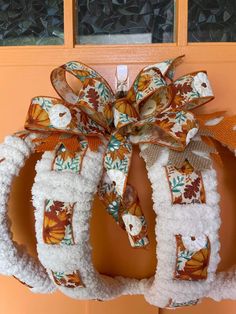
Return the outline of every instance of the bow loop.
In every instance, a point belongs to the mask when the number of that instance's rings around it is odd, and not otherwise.
[[[82,111],[86,113],[89,117],[104,128],[108,129],[113,120],[112,108],[112,104],[114,99],[114,94],[112,90],[109,85],[103,77],[99,75],[96,71],[81,63],[77,62],[69,62],[64,65],[60,67],[53,70],[51,74],[51,80],[52,84],[59,95],[67,102],[78,107]],[[77,94],[69,85],[66,80],[66,72],[70,73],[78,79],[81,84],[81,88]]]
[[[135,122],[139,120],[139,115],[133,105],[125,98],[120,98],[122,99],[117,99],[114,105],[113,114],[114,112],[114,126],[118,129],[119,129],[127,125]]]
[[[167,60],[163,62],[146,67],[140,71],[130,89],[127,95],[127,99],[135,108],[138,113],[140,112],[140,105],[152,96],[155,98],[162,99],[162,102],[168,103],[164,105],[162,104],[163,107],[167,107],[167,104],[169,104],[169,94],[170,88],[169,90],[167,79],[172,80],[174,73],[175,68],[182,60],[183,56],[181,56],[176,58]],[[164,95],[168,96],[168,101],[166,101]]]
[[[148,69],[141,71],[135,80],[133,85],[133,89],[136,96],[136,100],[135,105],[138,111],[140,103],[144,101],[147,98],[154,93],[160,88],[162,87],[162,88],[167,86],[167,84],[161,72],[158,68],[148,68]]]
[[[212,90],[206,71],[199,71],[201,72],[196,72],[185,75],[174,81],[171,87],[173,95],[173,100],[171,104],[171,107],[177,110],[179,109],[190,110],[194,109],[214,99]]]
[[[116,128],[120,128],[131,123],[134,123],[139,120],[145,119],[149,117],[154,117],[170,106],[171,101],[173,97],[172,88],[168,85],[167,78],[171,78],[174,73],[175,66],[182,60],[182,56],[177,58],[168,60],[161,63],[146,67],[139,73],[127,94],[127,96],[121,99],[116,100],[114,106],[114,124]]]
[[[151,68],[155,68],[159,70],[165,79],[167,78],[168,79],[173,82],[173,78],[175,73],[175,68],[182,62],[184,55],[181,55],[181,56],[163,61],[163,62],[151,65],[144,68],[144,70]]]
[[[63,100],[51,97],[36,97],[32,99],[28,112],[27,117],[25,124],[25,128],[28,130],[44,132],[55,132],[71,134],[89,136],[104,136],[105,133],[105,129],[76,107],[71,106],[71,105],[64,102]]]
[[[190,112],[181,110],[183,111],[172,111],[164,112],[160,114],[156,118],[152,117],[138,122],[133,125],[133,130],[135,130],[130,136],[131,142],[137,144],[142,143],[146,143],[157,144],[162,146],[166,146],[173,150],[180,151],[184,150],[185,148],[198,131],[198,125],[195,118],[194,114]]]

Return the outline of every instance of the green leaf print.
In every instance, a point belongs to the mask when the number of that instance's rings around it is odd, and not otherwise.
[[[67,245],[71,245],[75,244],[73,242],[72,232],[72,228],[71,225],[67,225],[65,228],[65,234],[64,239],[60,242],[63,244]]]
[[[118,222],[119,214],[119,206],[120,204],[118,200],[116,200],[114,201],[108,205],[107,210],[110,215],[112,215],[112,216],[115,220],[116,221]]]
[[[137,92],[136,95],[136,100],[138,100],[142,99],[143,95],[143,93],[141,92]]]
[[[79,156],[75,156],[77,157],[73,158],[69,161],[68,162],[65,167],[65,169],[67,169],[71,170],[75,172],[79,172],[80,158]]]
[[[106,101],[109,97],[109,91],[105,85],[105,84],[101,82],[100,84],[99,82],[98,89],[100,90],[100,94]]]
[[[113,161],[113,159],[111,157],[107,156],[105,158],[105,165],[108,171],[109,170],[118,170],[123,172],[126,173],[128,172],[128,166],[129,160],[126,156],[125,158],[121,160],[122,159],[117,159]]]
[[[108,151],[114,152],[114,151],[119,149],[121,144],[122,143],[118,140],[117,139],[113,134],[108,144]]]
[[[128,163],[129,161],[127,157],[126,157],[122,160],[118,159],[117,158],[113,164],[113,169],[116,169],[121,171],[125,173],[129,172],[128,171]]]
[[[194,253],[193,251],[186,250],[184,251],[180,251],[178,252],[177,263],[177,270],[182,270],[184,267],[186,262],[190,260],[191,260],[192,257]]]
[[[54,275],[56,279],[60,280],[63,279],[64,275],[64,272],[53,272],[53,276]]]
[[[166,83],[162,78],[158,77],[159,78],[155,77],[154,77],[153,81],[154,81],[155,86],[157,86],[157,87],[166,85]]]
[[[53,105],[50,99],[45,98],[41,97],[37,97],[39,98],[35,98],[35,102],[39,104],[43,110],[45,110],[47,112],[51,109]]]
[[[58,156],[58,158],[57,156],[55,161],[56,169],[59,171],[65,170],[64,169],[63,167],[64,161],[62,158]]]
[[[114,169],[112,167],[113,161],[111,157],[107,156],[106,155],[105,160],[104,162],[107,169],[108,170]]]
[[[82,68],[80,66],[79,67],[77,63],[73,62],[69,62],[66,64],[66,68],[70,70],[82,70]]]
[[[120,112],[119,117],[120,122],[124,123],[129,122],[129,118],[128,114],[122,113],[121,114]]]
[[[171,189],[173,193],[180,193],[181,191],[180,189],[183,185],[184,187],[184,177],[182,176],[177,176],[175,179],[174,177],[172,182],[171,180]]]
[[[56,169],[57,171],[70,170],[75,172],[79,172],[80,160],[80,156],[76,156],[75,158],[72,158],[67,161],[65,161],[59,156],[58,156],[55,161]]]
[[[177,112],[176,116],[176,120],[178,124],[181,124],[187,120],[187,118],[185,112],[181,111]]]

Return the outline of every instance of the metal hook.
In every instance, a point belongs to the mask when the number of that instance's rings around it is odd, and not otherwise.
[[[116,72],[116,77],[115,75],[116,80],[115,84],[116,88],[116,97],[119,98],[123,97],[127,94],[129,87],[129,83],[128,66],[126,65],[117,65]]]

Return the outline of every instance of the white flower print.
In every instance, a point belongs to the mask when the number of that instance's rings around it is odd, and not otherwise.
[[[182,240],[184,245],[187,250],[192,251],[198,251],[206,247],[208,242],[207,236],[206,235],[202,235],[202,236],[195,237],[187,236],[182,236]]]
[[[193,82],[193,86],[199,94],[203,97],[213,96],[213,94],[212,89],[207,76],[206,73],[202,72],[200,72],[194,77]]]

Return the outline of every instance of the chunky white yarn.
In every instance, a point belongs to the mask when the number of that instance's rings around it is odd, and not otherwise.
[[[92,262],[92,248],[90,244],[90,224],[92,201],[102,174],[103,150],[100,151],[96,153],[88,150],[84,158],[81,174],[69,173],[61,173],[51,170],[51,166],[54,158],[54,153],[50,152],[44,153],[41,160],[36,164],[36,173],[35,182],[32,189],[33,199],[33,203],[35,207],[36,233],[38,242],[37,247],[39,258],[48,271],[49,275],[52,276],[51,271],[65,272],[72,273],[78,270],[85,287],[68,288],[61,286],[57,287],[67,295],[76,299],[95,299],[108,300],[122,295],[133,294],[143,294],[149,280],[145,279],[140,281],[139,280],[119,277],[114,278],[99,274],[95,269]],[[75,244],[70,246],[62,245],[49,245],[44,243],[42,235],[43,233],[43,227],[44,207],[46,198],[64,202],[75,202],[74,212],[72,221]]]
[[[89,150],[84,159],[83,169],[80,175],[72,173],[61,173],[51,170],[54,153],[46,152],[36,166],[37,174],[33,188],[33,201],[36,208],[35,213],[39,257],[51,277],[51,270],[71,272],[78,269],[85,287],[70,288],[58,287],[61,291],[73,298],[80,299],[98,299],[105,300],[128,294],[144,294],[147,301],[156,306],[165,307],[171,299],[177,302],[186,302],[207,296],[217,300],[229,298],[236,299],[236,270],[215,274],[219,259],[219,251],[218,230],[220,225],[219,210],[219,196],[216,190],[216,174],[213,169],[202,172],[206,194],[206,204],[182,205],[172,205],[170,192],[164,168],[168,159],[168,150],[163,148],[162,153],[154,165],[148,169],[148,175],[153,188],[154,209],[158,217],[156,225],[157,249],[158,264],[155,277],[141,280],[119,277],[113,278],[99,274],[94,268],[92,262],[89,229],[93,196],[101,176],[103,151],[95,153]],[[0,171],[0,274],[13,275],[23,282],[32,287],[33,292],[47,293],[55,289],[42,266],[19,245],[13,242],[9,219],[7,215],[7,204],[13,178],[18,174],[25,161],[35,149],[31,141],[32,135],[24,140],[14,136],[8,136],[0,147]],[[208,279],[202,282],[193,282],[177,281],[173,279],[175,263],[175,234],[200,236],[204,233],[209,237],[211,244],[211,256],[208,271]],[[75,246],[51,246],[44,243],[42,237],[44,206],[45,199],[52,199],[67,202],[76,202],[73,219]]]
[[[152,184],[153,192],[154,209],[157,215],[156,226],[157,252],[157,257],[158,263],[154,281],[152,286],[149,290],[145,292],[145,297],[148,302],[159,307],[166,307],[171,299],[178,303],[182,303],[201,298],[207,296],[212,288],[212,284],[215,280],[215,272],[220,259],[219,254],[219,247],[218,232],[220,225],[219,207],[218,204],[220,198],[216,190],[217,185],[216,174],[214,169],[203,171],[202,176],[206,194],[206,204],[172,205],[170,192],[167,178],[164,170],[168,160],[168,149],[162,149],[162,152],[154,165],[147,169],[149,178]],[[174,280],[173,275],[175,270],[176,256],[176,244],[175,237],[178,233],[184,236],[196,236],[207,235],[211,244],[211,253],[209,262],[207,279],[203,281],[188,281]],[[145,147],[141,145],[141,150]]]
[[[219,289],[225,277],[222,273],[216,276],[216,269],[219,262],[219,245],[218,232],[220,224],[219,209],[218,205],[220,197],[216,190],[217,184],[216,173],[213,169],[202,172],[206,195],[206,204],[172,205],[169,187],[165,172],[165,168],[168,158],[168,150],[163,148],[160,156],[153,166],[147,169],[153,190],[154,209],[158,217],[156,222],[157,254],[158,263],[155,277],[141,280],[119,277],[113,278],[99,274],[92,264],[90,239],[90,224],[92,200],[102,173],[102,161],[103,151],[95,153],[88,151],[84,159],[82,171],[80,175],[73,173],[61,173],[51,170],[54,155],[51,151],[44,153],[42,160],[37,163],[36,169],[37,173],[33,190],[33,201],[36,208],[35,215],[39,257],[51,277],[51,270],[60,272],[64,271],[69,273],[78,270],[85,287],[69,288],[59,286],[60,290],[70,297],[77,299],[95,299],[106,300],[127,294],[144,294],[147,301],[154,305],[161,307],[166,307],[171,299],[177,302],[186,302],[207,296],[217,299],[220,295],[229,298],[229,293],[223,294]],[[176,259],[176,248],[175,237],[176,233],[185,236],[198,236],[207,235],[211,244],[211,255],[208,270],[208,278],[203,281],[182,281],[173,279]],[[59,245],[48,245],[44,243],[42,236],[44,206],[46,198],[66,202],[75,202],[73,221],[74,238],[76,244],[71,246]],[[225,286],[230,287],[231,282],[225,280]]]
[[[16,136],[10,136],[6,137],[4,143],[0,144],[0,160],[3,160],[0,164],[0,184],[1,188],[0,191],[0,273],[4,275],[14,276],[27,285],[32,287],[31,290],[36,293],[47,293],[52,292],[55,288],[42,265],[35,259],[27,253],[26,248],[13,241],[13,236],[10,229],[11,223],[8,214],[8,201],[12,183],[15,176],[19,174],[20,169],[23,167],[26,160],[34,152],[34,146],[31,141],[31,138],[35,135],[31,135],[24,140]]]

